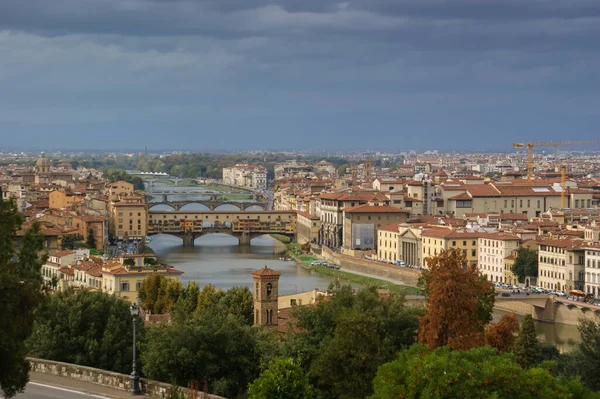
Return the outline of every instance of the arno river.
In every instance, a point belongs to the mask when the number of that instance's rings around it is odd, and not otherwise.
[[[313,274],[292,262],[287,262],[279,260],[280,255],[274,254],[276,243],[269,237],[260,237],[253,240],[250,247],[238,246],[236,238],[225,235],[214,234],[201,237],[196,240],[196,247],[183,247],[181,239],[166,235],[154,236],[150,245],[162,260],[167,262],[183,272],[182,281],[184,285],[193,280],[201,287],[210,283],[219,288],[226,289],[235,286],[246,286],[252,289],[252,282],[251,271],[267,266],[281,273],[280,284],[280,291],[282,295],[311,290],[315,288],[322,290],[326,289],[331,279]],[[541,340],[553,343],[562,351],[569,351],[580,339],[576,326],[544,323],[536,323],[536,328]],[[502,312],[496,311],[493,316],[496,320],[501,316]]]

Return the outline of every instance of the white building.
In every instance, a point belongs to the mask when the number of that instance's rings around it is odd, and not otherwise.
[[[600,297],[600,246],[591,246],[585,248],[585,291],[595,297]]]
[[[521,238],[515,235],[502,233],[481,233],[478,244],[479,248],[479,254],[478,267],[481,273],[487,277],[488,281],[501,283],[505,282],[506,268],[505,263],[505,259],[511,256],[513,251],[519,248]]]
[[[266,169],[260,166],[249,164],[237,164],[233,166],[223,168],[223,183],[231,185],[259,189],[263,189],[267,187],[267,176]]]
[[[48,259],[41,269],[43,279],[45,284],[52,284],[54,279],[56,283],[61,277],[59,269],[75,263],[79,260],[89,257],[89,250],[79,250],[75,251],[67,250],[61,250],[63,251],[54,252],[49,255]]]
[[[542,288],[567,291],[573,289],[583,290],[585,277],[584,264],[585,252],[583,248],[585,243],[581,240],[549,240],[540,243],[538,255],[538,283]]]

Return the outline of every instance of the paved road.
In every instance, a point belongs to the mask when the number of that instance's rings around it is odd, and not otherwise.
[[[26,387],[25,392],[16,395],[15,399],[71,399],[94,398],[107,398],[107,397],[99,395],[85,393],[70,389],[32,382],[30,382]]]
[[[142,399],[146,396],[131,396],[128,392],[104,386],[89,383],[84,381],[46,374],[30,372],[30,380],[24,392],[16,395],[14,398],[19,399],[82,399],[86,398],[115,399],[126,399],[133,398]]]

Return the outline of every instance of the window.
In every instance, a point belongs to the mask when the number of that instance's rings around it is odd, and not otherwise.
[[[456,203],[456,207],[459,208],[470,208],[472,203],[472,201],[470,200],[457,200]]]
[[[456,241],[452,241],[452,246],[456,246]]]
[[[463,241],[463,246],[466,246],[467,245],[467,241]]]
[[[129,282],[122,282],[120,286],[120,291],[129,291]]]
[[[540,200],[537,200],[537,207],[539,210],[540,206],[540,202],[541,204]]]
[[[476,257],[476,250],[472,250],[471,252],[471,256],[474,257]]]
[[[272,284],[270,283],[268,283],[266,287],[266,291],[267,297],[271,297],[270,296],[272,292]]]
[[[476,241],[474,241],[476,240],[472,241],[472,245],[475,246],[476,245]]]
[[[119,217],[122,217],[123,215],[122,211],[121,213],[120,211],[118,214]]]
[[[129,214],[130,217],[134,215],[133,214],[131,211]]]

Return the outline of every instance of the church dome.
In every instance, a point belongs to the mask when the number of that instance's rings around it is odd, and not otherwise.
[[[43,152],[41,152],[40,158],[37,160],[36,165],[38,167],[49,167],[50,165],[50,164],[49,160],[45,157],[45,153]]]

